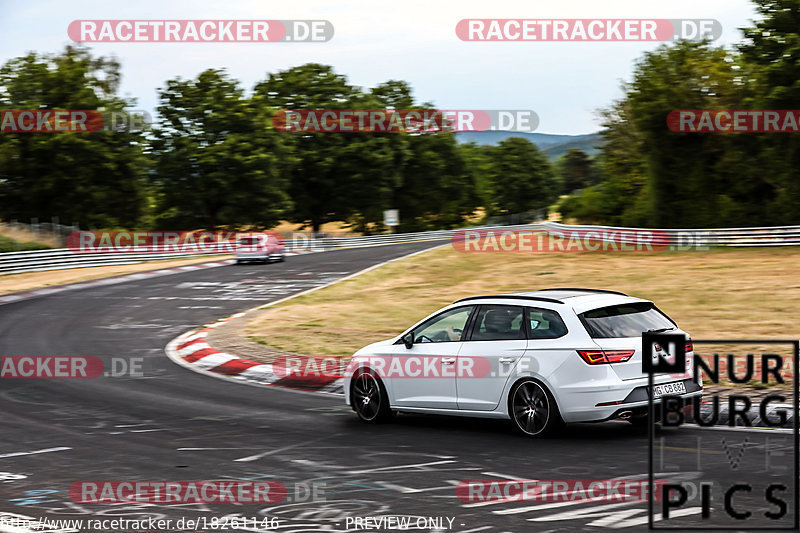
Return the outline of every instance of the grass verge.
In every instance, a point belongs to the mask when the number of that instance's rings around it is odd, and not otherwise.
[[[348,357],[357,349],[369,343],[396,335],[417,320],[461,297],[540,289],[550,287],[586,287],[618,290],[653,301],[696,338],[799,338],[800,330],[796,318],[800,313],[800,279],[797,274],[800,248],[721,248],[704,252],[527,254],[521,253],[458,253],[448,246],[380,267],[357,277],[275,306],[241,329],[249,340],[294,353]]]

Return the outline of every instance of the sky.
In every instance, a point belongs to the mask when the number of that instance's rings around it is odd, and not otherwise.
[[[722,36],[716,43],[728,46],[741,40],[740,29],[756,16],[749,0],[672,0],[658,3],[635,0],[562,0],[553,3],[540,0],[405,0],[401,2],[354,0],[135,0],[0,0],[0,59],[0,63],[29,52],[57,53],[71,42],[66,32],[70,21],[89,19],[325,19],[332,23],[336,34],[327,43],[96,43],[89,45],[95,55],[116,56],[122,63],[121,95],[138,99],[136,107],[154,113],[158,104],[157,89],[174,77],[192,78],[207,68],[224,68],[248,90],[270,73],[311,62],[329,64],[353,84],[368,88],[393,78],[410,82],[417,102],[431,101],[441,109],[494,109],[534,110],[540,118],[539,133],[576,134],[596,132],[600,127],[598,111],[622,96],[621,83],[629,79],[637,59],[660,43],[644,42],[464,42],[455,35],[457,21],[467,18],[584,18],[620,18],[717,19],[723,26]]]

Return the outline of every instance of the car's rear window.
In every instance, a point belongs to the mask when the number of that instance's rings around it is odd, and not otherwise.
[[[259,239],[254,237],[246,237],[244,238],[240,238],[239,241],[238,241],[240,245],[255,245],[259,244]]]
[[[667,328],[671,329],[676,326],[673,322],[650,302],[638,302],[611,306],[588,311],[580,315],[581,320],[592,338],[614,338],[639,337],[644,332],[650,330],[661,330]]]

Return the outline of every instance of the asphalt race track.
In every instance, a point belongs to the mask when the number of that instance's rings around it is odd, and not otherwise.
[[[648,435],[624,422],[576,425],[549,439],[531,440],[512,434],[508,422],[401,414],[394,423],[375,427],[360,423],[339,397],[244,385],[200,375],[174,364],[163,353],[168,341],[193,327],[336,279],[387,260],[441,243],[417,243],[342,250],[289,257],[285,263],[219,267],[49,295],[0,306],[0,356],[80,355],[122,359],[143,358],[143,376],[88,379],[0,380],[0,512],[47,519],[151,518],[276,517],[277,531],[355,531],[353,517],[405,516],[443,519],[444,530],[459,532],[501,532],[605,530],[640,531],[648,528],[645,502],[464,502],[455,497],[458,482],[473,479],[594,480],[623,478],[648,479]],[[685,427],[658,433],[668,441],[656,467],[663,473],[678,471],[703,479],[703,471],[716,471],[722,486],[765,470],[791,468],[791,441],[784,433],[765,438],[759,434],[725,431],[707,432]],[[278,480],[290,490],[286,500],[273,504],[76,504],[68,496],[69,485],[80,480],[254,480]],[[324,484],[324,501],[308,501],[294,492],[305,484]],[[755,489],[751,499],[736,498],[756,515],[771,507]],[[700,507],[684,507],[686,523],[699,525]],[[714,493],[712,520],[722,512],[721,495]],[[693,452],[703,437],[704,452]],[[742,459],[734,469],[731,457]],[[793,513],[789,483],[789,513]],[[416,531],[440,531],[435,526]]]

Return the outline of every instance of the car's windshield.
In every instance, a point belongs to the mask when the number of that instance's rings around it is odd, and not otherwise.
[[[592,338],[612,338],[639,337],[644,332],[654,330],[669,330],[675,328],[675,324],[650,302],[633,303],[610,306],[588,311],[580,315],[581,320]]]

